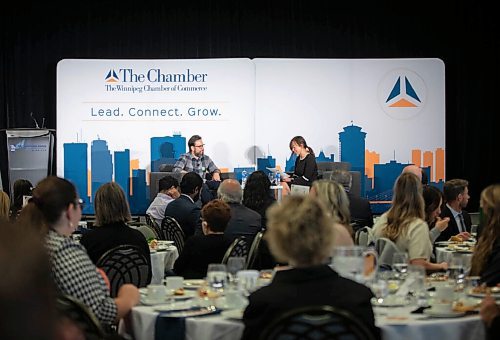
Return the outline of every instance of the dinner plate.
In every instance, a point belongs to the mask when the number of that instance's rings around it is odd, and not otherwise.
[[[483,299],[487,294],[486,293],[474,292],[472,290],[468,292],[468,295],[472,297],[479,298]],[[490,293],[490,297],[491,296],[496,299],[500,299],[500,292],[496,292],[494,293]]]
[[[207,315],[220,313],[221,311],[218,309],[212,306],[208,307],[201,307],[191,308],[186,310],[168,311],[162,311],[162,317],[171,317],[176,318],[187,317],[191,317]]]
[[[433,311],[432,308],[431,308],[423,311],[424,314],[431,317],[442,318],[451,318],[463,316],[467,313],[464,312],[459,312],[455,311],[447,312],[441,312]]]
[[[233,319],[242,320],[243,318],[244,309],[233,309],[231,310],[225,310],[221,312],[221,314],[224,318]]]

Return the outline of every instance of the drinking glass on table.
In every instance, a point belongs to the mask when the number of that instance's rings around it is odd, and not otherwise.
[[[392,268],[397,272],[397,276],[402,277],[406,275],[408,267],[408,262],[409,262],[408,258],[408,254],[403,252],[398,252],[393,254]]]
[[[455,284],[462,284],[464,283],[465,273],[465,262],[464,264],[465,258],[459,253],[453,253],[449,264],[448,271],[449,278],[453,280]]]
[[[221,291],[225,288],[228,275],[227,274],[227,268],[225,264],[216,263],[214,264],[209,264],[207,271],[207,281],[210,288],[215,291]]]
[[[428,297],[426,288],[425,284],[426,272],[424,267],[419,265],[409,265],[407,269],[407,279],[409,286],[409,292],[412,296],[415,303],[420,307],[428,305]]]
[[[471,234],[473,237],[473,238],[477,240],[477,233],[478,225],[471,225]]]
[[[245,257],[229,257],[228,259],[227,266],[227,270],[229,274],[229,277],[230,283],[234,285],[236,282],[236,273],[241,270],[245,269],[245,265],[246,261]]]

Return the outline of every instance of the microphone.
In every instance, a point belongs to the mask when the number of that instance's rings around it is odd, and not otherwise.
[[[38,125],[37,121],[33,116],[33,112],[31,112],[30,115],[31,117],[35,123],[35,127],[38,129],[40,129],[39,125]]]

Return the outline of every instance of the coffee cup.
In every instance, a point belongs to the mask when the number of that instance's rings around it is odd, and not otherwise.
[[[257,287],[257,283],[259,276],[259,271],[255,270],[241,270],[243,271],[238,271],[236,275],[238,284],[238,289],[245,292],[252,292]]]
[[[182,276],[167,276],[166,279],[166,288],[170,290],[176,290],[183,287],[183,283],[184,279]]]
[[[440,286],[436,287],[435,295],[434,296],[436,303],[447,303],[451,304],[453,302],[454,298],[454,287],[450,285],[443,285],[445,286]]]
[[[432,311],[438,313],[444,314],[451,313],[452,311],[452,303],[450,302],[439,302],[437,301],[432,304]]]
[[[147,288],[147,296],[148,300],[155,301],[163,300],[164,299],[166,295],[166,291],[165,286],[161,285],[148,285]]]

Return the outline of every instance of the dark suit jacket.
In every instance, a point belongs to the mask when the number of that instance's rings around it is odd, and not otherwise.
[[[175,218],[175,219],[183,230],[185,234],[186,239],[195,234],[202,234],[201,229],[201,221],[200,217],[201,211],[200,207],[195,204],[191,200],[188,196],[182,194],[182,195],[170,203],[167,207],[165,211],[165,216],[169,216]]]
[[[270,284],[256,291],[249,296],[249,304],[245,310],[243,319],[245,326],[244,334],[242,339],[257,339],[262,330],[279,315],[292,309],[313,305],[329,305],[346,310],[356,317],[373,332],[376,338],[380,338],[379,329],[375,326],[373,310],[370,301],[374,294],[365,286],[340,276],[327,265],[319,266],[278,271]]]
[[[202,279],[206,277],[208,265],[211,263],[221,263],[225,253],[231,243],[226,239],[223,234],[212,234],[210,235],[196,235],[188,239],[186,242],[182,252],[176,261],[173,269],[176,274],[182,276],[186,279]]]
[[[440,217],[442,218],[449,217],[450,219],[448,226],[439,236],[435,241],[448,241],[451,236],[459,234],[459,229],[456,221],[451,211],[446,204],[443,208]],[[470,232],[471,228],[471,218],[469,214],[464,210],[462,210],[462,213],[466,227],[466,231]]]
[[[249,247],[256,234],[262,229],[261,216],[255,211],[244,206],[245,205],[234,203],[230,203],[231,214],[231,218],[226,229],[224,233],[225,237],[231,241],[233,241],[236,237],[241,236],[245,236],[246,238],[247,244]]]
[[[121,222],[111,224],[100,226],[83,234],[80,243],[85,247],[90,258],[95,265],[96,263],[105,252],[120,245],[128,244],[137,246],[141,249],[147,260],[151,269],[151,261],[149,247],[146,239],[142,233]]]
[[[351,222],[355,222],[356,224],[355,230],[364,227],[364,226],[373,227],[373,217],[369,201],[368,199],[355,195],[347,193],[349,200],[349,206],[351,218]]]

